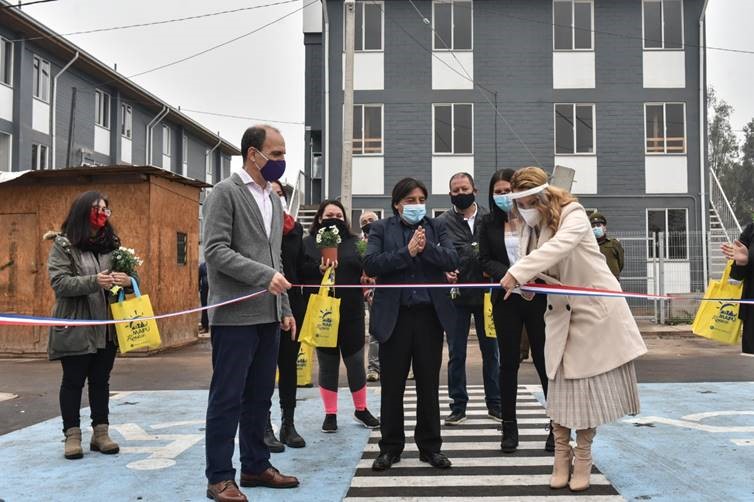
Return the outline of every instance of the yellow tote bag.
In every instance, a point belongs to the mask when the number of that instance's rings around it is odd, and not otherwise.
[[[491,290],[484,293],[483,300],[484,318],[484,322],[485,336],[489,338],[497,338],[493,315],[493,311],[491,295]]]
[[[313,347],[305,343],[301,343],[297,359],[297,387],[306,387],[312,385],[313,353]]]
[[[317,347],[336,347],[339,323],[340,299],[329,296],[330,287],[335,285],[334,271],[331,266],[325,273],[318,294],[310,295],[299,339],[302,343]]]
[[[149,349],[157,348],[161,345],[161,341],[156,321],[152,320],[145,321],[140,319],[154,316],[150,300],[148,295],[142,295],[135,281],[132,277],[132,285],[135,295],[126,301],[123,289],[120,290],[118,302],[111,304],[111,311],[114,320],[131,320],[127,323],[119,323],[115,325],[119,348],[122,354],[137,349],[145,348]]]
[[[739,318],[739,304],[730,302],[718,301],[702,301],[695,318],[692,328],[694,334],[723,343],[732,345],[740,342],[742,334],[742,322]],[[729,261],[720,281],[711,281],[703,298],[740,299],[743,291],[743,284],[730,284],[729,277],[733,262]]]

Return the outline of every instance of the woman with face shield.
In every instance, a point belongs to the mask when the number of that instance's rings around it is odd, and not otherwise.
[[[647,351],[625,298],[616,297],[568,296],[551,294],[547,296],[545,358],[548,379],[547,410],[552,421],[555,440],[555,456],[551,488],[563,488],[568,485],[572,491],[586,490],[589,486],[592,463],[591,445],[598,426],[639,412],[639,400],[634,360]],[[607,266],[601,253],[584,208],[567,191],[547,185],[547,175],[541,168],[527,167],[516,172],[511,179],[513,211],[525,221],[521,232],[519,258],[500,282],[508,298],[517,286],[541,279],[548,283],[577,287],[620,291],[620,285]],[[576,447],[572,450],[569,444],[572,429],[576,431]]]

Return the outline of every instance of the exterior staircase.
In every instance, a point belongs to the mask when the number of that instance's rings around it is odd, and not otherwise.
[[[303,226],[305,232],[307,232],[310,226],[313,221],[317,211],[319,205],[302,205],[298,211],[297,219],[299,223]]]
[[[709,170],[709,218],[708,255],[709,264],[708,273],[710,279],[719,279],[724,271],[727,261],[720,250],[721,244],[733,241],[739,237],[742,230],[728,199],[714,171]]]
[[[709,230],[707,244],[708,245],[709,275],[711,279],[719,279],[722,275],[727,264],[727,260],[721,252],[720,247],[723,243],[729,242],[729,238],[716,211],[711,206],[709,209]]]

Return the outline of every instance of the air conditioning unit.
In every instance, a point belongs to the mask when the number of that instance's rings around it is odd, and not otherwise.
[[[80,155],[80,167],[90,167],[100,165],[95,161],[93,151],[82,147],[79,151]]]

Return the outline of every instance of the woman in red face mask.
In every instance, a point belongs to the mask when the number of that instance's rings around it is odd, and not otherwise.
[[[48,272],[56,300],[52,316],[60,318],[103,320],[110,319],[109,302],[115,298],[107,291],[115,285],[129,288],[132,278],[126,274],[112,271],[112,252],[120,247],[120,241],[109,221],[111,213],[107,197],[93,190],[82,194],[74,201],[59,232],[48,232],[44,238],[54,241],[48,260]],[[51,327],[49,335],[48,353],[50,360],[61,360],[63,375],[60,391],[60,403],[65,439],[64,457],[77,460],[83,456],[79,413],[83,385],[87,380],[93,431],[90,450],[109,454],[118,453],[119,447],[108,435],[109,378],[114,363],[117,347],[113,326],[79,326],[75,327]]]

